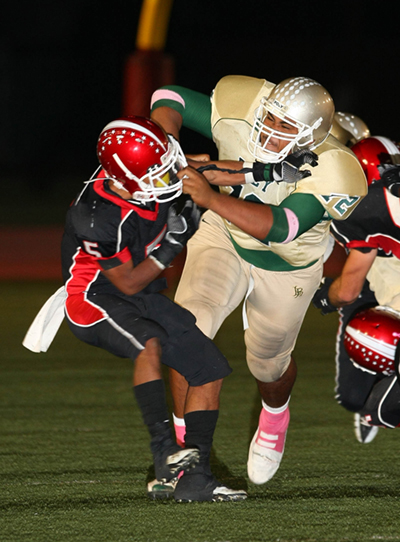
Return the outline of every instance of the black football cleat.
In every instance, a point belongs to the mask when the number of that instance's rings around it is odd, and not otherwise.
[[[174,499],[178,502],[182,503],[197,502],[225,502],[242,501],[247,498],[247,493],[243,490],[235,490],[227,487],[218,482],[212,474],[208,474],[201,472],[191,473],[187,472],[179,479],[174,492]]]
[[[378,433],[379,427],[375,426],[369,425],[365,418],[358,413],[355,413],[354,418],[354,428],[356,437],[359,442],[366,444],[372,442]]]

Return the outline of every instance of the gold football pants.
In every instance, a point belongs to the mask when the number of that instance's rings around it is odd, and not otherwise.
[[[174,300],[195,315],[198,327],[210,338],[214,338],[226,317],[245,300],[244,311],[246,357],[248,366],[254,377],[263,382],[274,382],[286,371],[306,312],[315,291],[319,286],[322,275],[322,259],[309,268],[287,272],[274,272],[255,267],[241,258],[236,252],[221,218],[211,211],[207,211],[202,218],[199,229],[188,244],[187,258]]]

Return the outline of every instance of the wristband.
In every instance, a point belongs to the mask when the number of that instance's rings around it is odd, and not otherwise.
[[[271,175],[272,171],[271,170],[271,164],[265,164],[261,162],[253,162],[255,163],[244,162],[244,167],[250,169],[251,171],[245,174],[245,180],[246,184],[256,182],[272,181]]]
[[[254,176],[253,167],[253,163],[249,162],[244,162],[243,165],[243,169],[249,170],[245,173],[245,184],[251,184],[255,182],[257,182]]]
[[[163,270],[167,267],[161,263],[156,257],[150,254],[148,257],[149,258],[153,261],[154,261],[156,265],[161,269],[159,270]]]

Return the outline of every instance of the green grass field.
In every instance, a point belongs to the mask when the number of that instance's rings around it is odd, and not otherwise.
[[[333,399],[334,375],[334,345],[337,321],[336,315],[321,317],[314,308],[310,308],[295,351],[299,372],[291,403],[291,423],[283,462],[276,476],[266,486],[255,486],[248,481],[246,474],[247,449],[256,426],[260,407],[255,385],[245,363],[240,311],[230,317],[215,340],[230,361],[235,372],[224,382],[219,421],[214,441],[213,470],[220,480],[233,486],[248,489],[249,499],[241,503],[207,503],[179,504],[172,501],[151,502],[146,495],[145,484],[152,476],[149,440],[131,391],[131,363],[77,342],[64,323],[47,354],[34,354],[23,348],[21,341],[36,312],[59,284],[0,283],[2,303],[1,321],[0,438],[0,542],[135,541],[163,542],[354,541],[400,541],[400,463],[397,431],[382,430],[370,445],[361,445],[354,438],[351,414],[338,406]]]

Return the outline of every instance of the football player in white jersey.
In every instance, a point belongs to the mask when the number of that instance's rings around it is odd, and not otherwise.
[[[189,193],[199,206],[209,208],[204,214],[199,229],[188,244],[187,260],[176,294],[176,301],[194,314],[200,329],[212,339],[227,316],[244,301],[243,310],[247,364],[257,383],[262,402],[258,428],[251,443],[248,458],[248,476],[254,484],[264,484],[273,477],[281,463],[289,421],[289,402],[297,371],[292,354],[306,311],[322,276],[323,257],[328,240],[330,219],[348,217],[368,190],[360,163],[353,153],[329,134],[334,116],[333,100],[325,88],[313,80],[303,77],[288,79],[277,85],[263,79],[240,76],[227,76],[220,80],[210,97],[178,86],[165,87],[156,91],[152,99],[152,117],[177,139],[182,125],[213,139],[225,164],[204,162],[201,169],[209,182],[220,185],[218,193],[194,170],[182,170],[184,192]],[[175,425],[178,442],[183,440],[182,406],[188,384],[176,374],[172,374],[171,385],[174,398]]]

